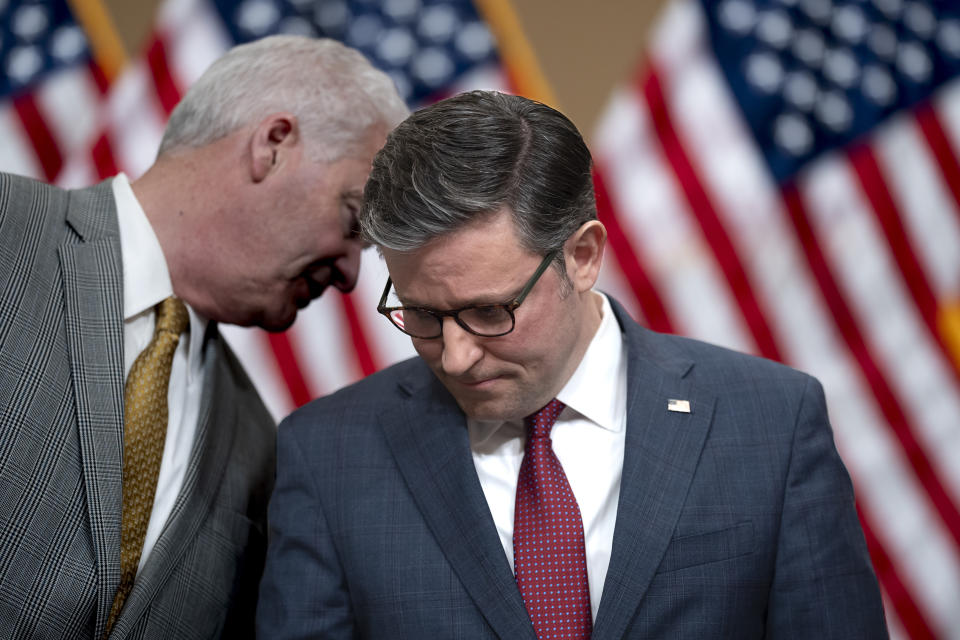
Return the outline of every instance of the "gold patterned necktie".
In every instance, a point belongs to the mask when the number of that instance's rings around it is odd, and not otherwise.
[[[172,360],[181,335],[188,328],[189,318],[184,302],[174,297],[169,297],[158,304],[155,329],[151,341],[135,360],[128,375],[125,387],[124,444],[122,482],[121,579],[111,610],[106,629],[109,634],[133,585],[153,504],[166,433],[168,418],[167,398]]]

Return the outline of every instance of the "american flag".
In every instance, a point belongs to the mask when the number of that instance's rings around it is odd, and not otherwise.
[[[869,549],[881,583],[892,637],[960,638],[960,152],[960,9],[951,3],[914,0],[688,0],[670,4],[654,30],[648,55],[631,81],[614,93],[594,138],[598,198],[614,258],[606,274],[608,286],[654,329],[682,333],[779,360],[817,375],[824,384],[838,447],[852,475]]]
[[[69,153],[85,146],[93,133],[98,112],[105,99],[107,81],[99,66],[93,62],[85,33],[74,18],[65,1],[44,3],[0,2],[0,141],[0,170],[17,172],[53,182],[60,178]]]
[[[655,28],[650,50],[634,77],[614,94],[593,138],[598,206],[609,233],[609,250],[601,284],[650,328],[693,336],[780,360],[819,376],[825,386],[838,447],[854,479],[862,523],[880,580],[893,638],[960,638],[960,242],[960,84],[951,80],[960,68],[960,12],[945,2],[921,0],[680,0],[670,4]],[[0,0],[0,168],[71,186],[87,185],[121,170],[135,178],[151,164],[168,114],[184,91],[214,59],[235,43],[278,32],[324,35],[354,45],[390,74],[413,107],[468,88],[512,89],[529,95],[538,86],[507,0],[471,2],[400,0],[166,0],[145,50],[112,84],[92,61],[91,47],[66,2]],[[413,353],[409,341],[374,312],[387,272],[373,251],[366,256],[356,292],[347,296],[329,292],[301,313],[293,328],[282,334],[223,327],[276,417]]]

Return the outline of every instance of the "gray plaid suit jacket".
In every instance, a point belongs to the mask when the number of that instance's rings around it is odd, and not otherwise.
[[[122,321],[122,268],[116,210],[109,182],[79,191],[66,191],[22,178],[0,173],[0,636],[7,638],[101,638],[120,576],[121,476],[123,396]],[[275,430],[273,421],[232,353],[212,325],[205,339],[205,384],[196,441],[182,489],[170,518],[138,578],[113,631],[112,638],[199,638],[252,636],[257,585],[265,551],[265,511],[275,471]]]
[[[834,446],[821,387],[813,378],[781,365],[681,338],[653,333],[638,326],[613,302],[628,350],[627,424],[622,478],[611,558],[592,637],[596,640],[642,639],[886,638],[881,598],[856,513],[851,483]],[[464,414],[422,361],[414,358],[297,410],[278,427],[278,481],[270,505],[270,541],[257,622],[262,639],[331,638],[535,640],[533,631],[474,468]],[[668,412],[668,399],[689,399],[691,413]]]

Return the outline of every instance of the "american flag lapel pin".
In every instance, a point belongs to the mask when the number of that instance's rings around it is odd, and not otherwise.
[[[668,399],[667,409],[670,411],[682,413],[691,413],[690,403],[688,400],[674,399]]]

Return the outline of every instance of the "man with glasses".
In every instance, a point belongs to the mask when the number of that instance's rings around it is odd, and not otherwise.
[[[296,412],[279,426],[277,486],[270,505],[270,543],[258,614],[258,634],[265,638],[878,638],[886,635],[880,596],[854,506],[851,483],[834,446],[821,388],[814,379],[778,364],[643,329],[612,299],[594,290],[604,251],[605,229],[596,218],[589,153],[574,125],[553,109],[523,98],[475,91],[448,99],[414,114],[394,131],[375,159],[360,218],[364,238],[380,248],[390,273],[378,310],[411,339],[419,355]]]

